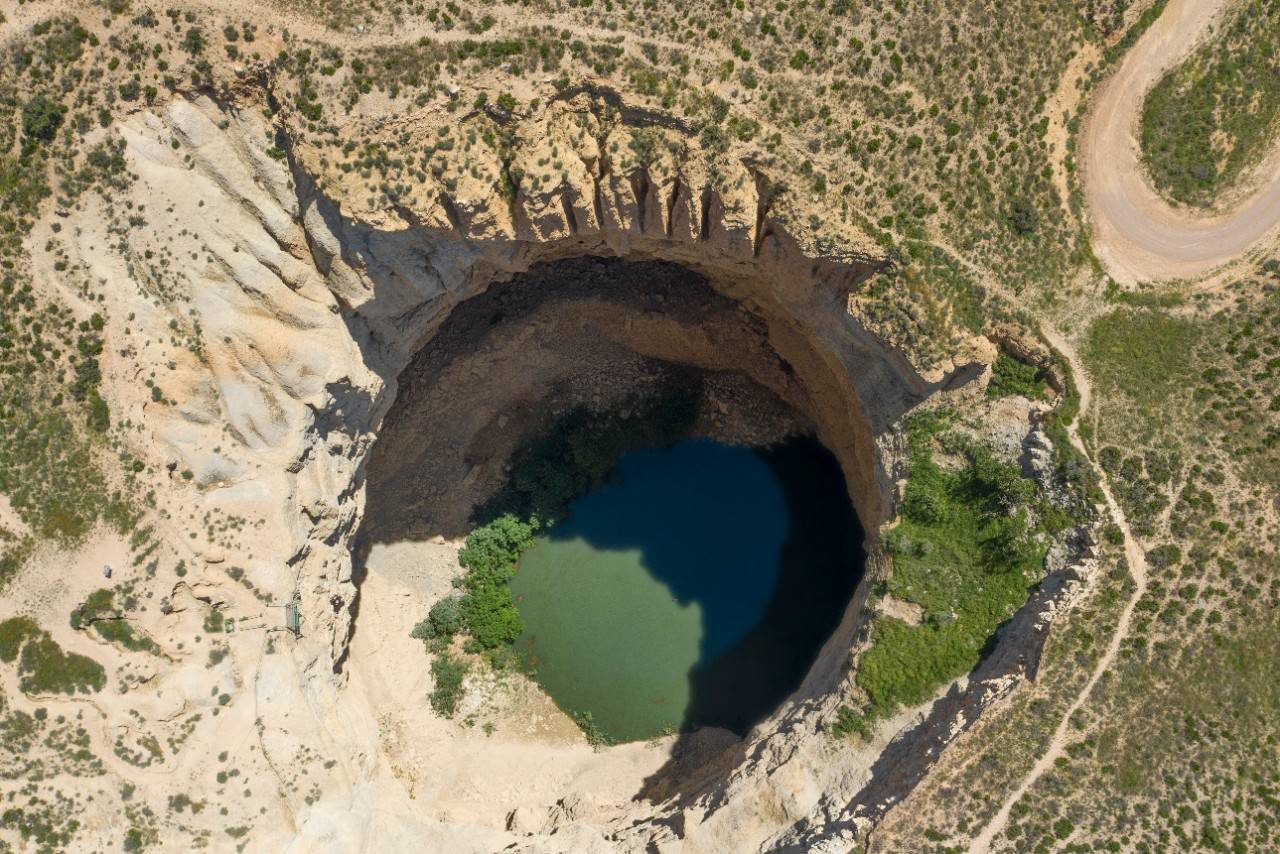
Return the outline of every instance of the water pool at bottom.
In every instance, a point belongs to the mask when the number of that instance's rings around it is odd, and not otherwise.
[[[569,515],[522,555],[511,589],[527,628],[516,645],[535,678],[561,707],[574,714],[590,713],[594,723],[612,740],[624,741],[703,726],[720,726],[742,733],[773,710],[798,684],[842,616],[863,569],[862,534],[835,458],[815,439],[799,439],[759,450],[693,438],[670,448],[625,453],[611,482],[570,504]]]

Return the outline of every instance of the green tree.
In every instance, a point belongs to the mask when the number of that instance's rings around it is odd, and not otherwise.
[[[464,628],[465,622],[462,606],[462,597],[450,596],[435,603],[430,610],[428,617],[417,624],[410,633],[411,637],[424,640],[452,637]]]
[[[513,642],[523,631],[523,622],[508,588],[504,585],[500,587],[478,590],[468,595],[462,602],[462,609],[469,632],[480,646],[489,649]]]
[[[493,521],[472,531],[459,553],[459,563],[469,570],[463,581],[464,587],[473,592],[497,589],[506,584],[514,573],[516,561],[523,550],[533,545],[535,525],[521,521],[511,514],[504,514]]]
[[[32,143],[46,143],[53,140],[65,117],[66,107],[59,101],[43,93],[37,93],[24,105],[22,113],[22,125],[24,134]]]

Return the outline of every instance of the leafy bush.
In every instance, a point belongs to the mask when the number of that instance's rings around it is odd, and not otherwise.
[[[182,44],[183,49],[188,53],[194,55],[201,53],[205,45],[204,35],[199,27],[191,27],[186,32],[183,39]]]
[[[22,125],[25,138],[36,143],[46,143],[53,140],[64,119],[66,108],[60,101],[43,93],[37,93],[24,106],[22,112]]]
[[[462,597],[450,596],[436,603],[431,609],[427,618],[419,622],[410,633],[410,636],[424,641],[439,638],[449,638],[465,628],[465,622],[462,606]]]
[[[154,655],[162,655],[159,647],[150,637],[136,633],[127,619],[120,617],[98,620],[93,623],[93,628],[98,635],[108,642],[117,644],[131,651],[138,652],[144,652]]]
[[[499,587],[474,591],[463,598],[461,608],[469,633],[481,647],[489,649],[513,642],[523,632],[523,623],[508,586],[504,584]]]
[[[1038,214],[1033,204],[1025,198],[1015,199],[1011,204],[1008,218],[1011,228],[1020,235],[1028,235],[1035,231],[1038,224]]]
[[[464,596],[450,596],[436,603],[426,618],[413,627],[410,636],[426,641],[444,641],[465,630],[480,648],[489,650],[514,641],[523,630],[523,624],[508,587],[521,551],[534,544],[535,524],[523,522],[508,513],[490,522],[472,531],[459,553],[459,562],[469,571],[458,582],[468,593]]]
[[[1045,382],[1046,374],[1043,369],[1020,361],[1001,352],[992,367],[992,376],[986,391],[988,398],[997,398],[1020,395],[1032,400],[1045,399]]]
[[[70,627],[78,630],[85,627],[92,626],[95,632],[106,641],[118,644],[131,651],[161,655],[161,649],[150,637],[137,633],[116,607],[113,590],[102,588],[90,594],[82,604],[70,613]]]
[[[1149,550],[1146,554],[1147,561],[1154,569],[1162,569],[1176,564],[1181,560],[1182,554],[1181,550],[1176,544],[1165,544]]]
[[[463,580],[463,585],[471,592],[490,590],[505,586],[514,573],[516,561],[523,550],[533,545],[536,523],[525,523],[510,514],[505,514],[490,522],[473,530],[468,536],[459,554],[459,563],[469,571]]]
[[[444,652],[432,662],[431,671],[435,685],[429,697],[429,701],[434,711],[447,718],[451,718],[455,713],[462,694],[462,684],[470,668],[465,662],[451,656],[448,652]]]
[[[830,729],[833,736],[844,737],[856,732],[862,739],[869,739],[871,734],[870,726],[865,716],[846,705],[841,705],[837,711],[837,719]]]
[[[0,661],[11,663],[16,660],[22,644],[31,636],[39,631],[38,626],[28,618],[16,617],[0,623]]]
[[[589,711],[583,712],[572,712],[572,717],[583,733],[588,743],[597,748],[612,744],[616,741],[594,720],[593,714]]]

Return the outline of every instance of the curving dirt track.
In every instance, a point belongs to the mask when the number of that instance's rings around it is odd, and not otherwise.
[[[1262,176],[1263,186],[1225,214],[1205,216],[1174,207],[1157,195],[1139,159],[1138,127],[1145,95],[1166,71],[1187,57],[1233,0],[1171,0],[1163,13],[1124,58],[1118,69],[1099,92],[1081,139],[1084,188],[1093,227],[1095,250],[1112,276],[1126,285],[1150,279],[1195,278],[1231,260],[1275,232],[1280,224],[1280,157],[1271,157]]]

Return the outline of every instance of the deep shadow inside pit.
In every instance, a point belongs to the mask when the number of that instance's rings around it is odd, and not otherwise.
[[[541,264],[452,307],[400,376],[397,397],[380,430],[367,469],[366,508],[354,555],[354,580],[359,587],[372,545],[464,536],[479,520],[503,506],[513,458],[571,413],[629,411],[678,387],[692,399],[679,433],[759,450],[778,476],[795,519],[783,548],[782,577],[759,625],[714,659],[698,663],[689,673],[690,701],[682,726],[693,730],[677,740],[670,767],[649,780],[639,797],[662,799],[688,793],[739,762],[743,742],[725,730],[743,733],[792,693],[843,615],[862,573],[862,534],[846,483],[850,460],[823,447],[832,435],[846,440],[856,434],[849,422],[860,410],[848,378],[820,356],[793,346],[804,335],[786,318],[764,317],[759,305],[728,298],[703,276],[676,264],[587,257]],[[836,573],[830,586],[795,583],[817,548]],[[762,670],[787,671],[785,679],[759,679]],[[793,344],[782,356],[777,341],[784,338]]]

